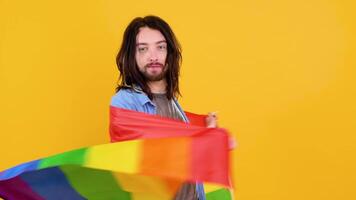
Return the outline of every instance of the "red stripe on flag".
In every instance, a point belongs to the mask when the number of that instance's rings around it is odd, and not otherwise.
[[[194,134],[202,128],[202,127],[192,125],[179,121],[154,115],[134,111],[125,109],[118,108],[111,106],[110,109],[110,133],[111,141],[113,142],[136,139],[143,138],[153,138],[174,137],[189,136]]]
[[[228,136],[223,129],[212,128],[205,131],[198,135],[193,136],[192,145],[192,159],[191,166],[192,172],[191,176],[195,179],[203,182],[207,181],[208,182],[220,183],[226,186],[230,186],[228,174],[229,170],[228,140]]]

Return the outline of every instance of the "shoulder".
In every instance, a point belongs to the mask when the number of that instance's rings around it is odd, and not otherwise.
[[[110,105],[116,107],[127,109],[135,109],[135,92],[131,89],[120,89],[116,94],[112,96]]]

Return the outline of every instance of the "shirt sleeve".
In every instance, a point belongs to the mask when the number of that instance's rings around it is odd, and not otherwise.
[[[128,90],[122,89],[114,95],[111,99],[111,101],[110,105],[115,107],[132,110],[136,110],[137,112],[137,107],[135,103],[133,95]]]

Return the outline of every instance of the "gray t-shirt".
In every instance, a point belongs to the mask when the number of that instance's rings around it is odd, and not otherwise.
[[[182,115],[175,105],[173,101],[168,99],[166,95],[167,94],[153,94],[153,98],[152,100],[155,105],[156,105],[157,111],[157,115],[182,121],[184,121],[184,119]],[[192,183],[186,183],[182,184],[175,197],[174,200],[198,200],[197,196],[195,188],[196,188],[196,184]]]
[[[182,121],[184,121],[184,119],[182,115],[178,109],[177,109],[172,100],[168,100],[166,94],[162,94],[161,93],[157,94],[153,94],[153,102],[156,106],[157,115],[161,115],[160,116],[174,119]]]

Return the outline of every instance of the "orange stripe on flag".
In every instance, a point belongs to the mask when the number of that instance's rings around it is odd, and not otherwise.
[[[148,175],[162,176],[168,178],[172,177],[180,179],[185,179],[190,178],[191,148],[191,139],[184,137],[177,138],[170,138],[152,139],[148,139],[143,141],[143,156],[140,170],[143,174]]]

